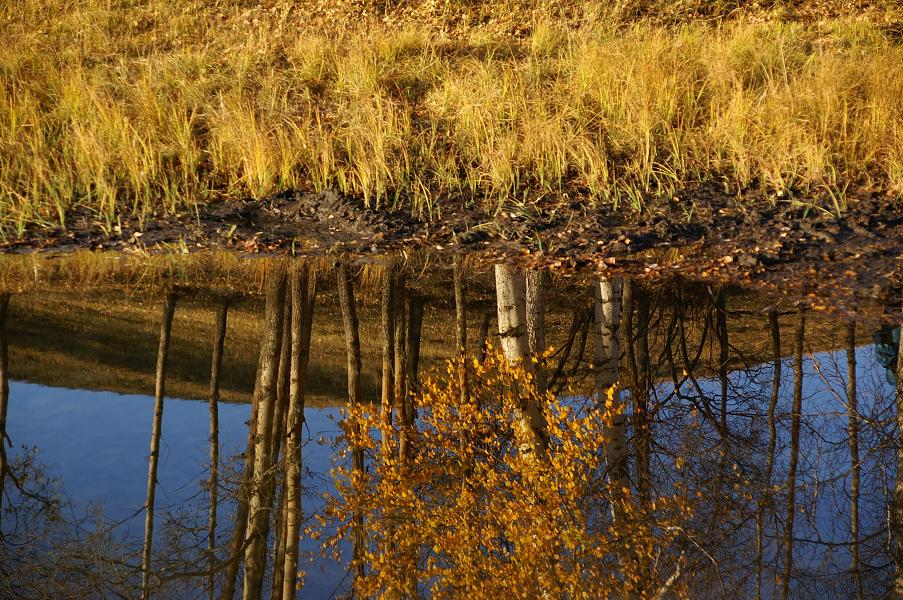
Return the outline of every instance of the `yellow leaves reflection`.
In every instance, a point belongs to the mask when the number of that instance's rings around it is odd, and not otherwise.
[[[334,551],[342,537],[360,528],[354,539],[367,540],[360,553],[365,568],[354,584],[360,596],[396,598],[427,594],[432,597],[503,598],[567,597],[571,598],[652,597],[662,588],[679,556],[674,537],[690,513],[681,495],[660,497],[642,507],[627,489],[615,489],[606,479],[604,455],[606,426],[622,408],[609,397],[598,407],[594,400],[540,393],[522,366],[510,364],[501,354],[490,349],[484,362],[450,362],[447,369],[424,382],[414,400],[419,418],[409,436],[413,446],[409,456],[398,458],[398,429],[381,421],[378,407],[351,407],[343,426],[349,445],[366,450],[375,459],[369,471],[355,471],[348,465],[336,473],[337,495],[328,499],[328,515],[339,531],[324,543]],[[544,461],[518,451],[523,439],[517,416],[520,407],[532,403],[541,407],[548,425],[549,451]],[[458,369],[468,366],[469,394],[462,402]],[[387,450],[382,450],[381,437],[387,437]]]

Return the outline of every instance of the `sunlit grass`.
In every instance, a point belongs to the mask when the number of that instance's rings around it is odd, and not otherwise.
[[[540,195],[570,194],[586,202],[640,208],[650,196],[667,196],[696,183],[714,184],[733,196],[756,190],[789,192],[831,212],[842,215],[851,189],[903,190],[903,48],[883,32],[880,12],[865,20],[834,19],[811,24],[782,20],[778,2],[767,20],[735,19],[721,23],[674,24],[684,15],[719,15],[737,3],[682,3],[676,17],[662,8],[656,18],[630,24],[628,17],[642,12],[637,3],[573,3],[566,20],[540,2],[522,15],[474,2],[466,12],[486,26],[469,26],[458,17],[417,4],[385,14],[386,25],[368,20],[314,34],[314,24],[339,20],[370,3],[246,2],[152,1],[138,5],[118,0],[43,0],[0,12],[0,223],[0,235],[15,237],[31,224],[61,225],[74,207],[86,207],[103,226],[112,228],[123,214],[146,221],[161,213],[193,215],[195,205],[230,198],[262,198],[282,189],[335,189],[361,197],[369,206],[404,208],[433,215],[437,198],[474,202],[488,209]]]

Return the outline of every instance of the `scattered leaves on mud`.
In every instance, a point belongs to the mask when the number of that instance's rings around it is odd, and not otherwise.
[[[426,249],[483,254],[487,260],[516,256],[529,265],[542,265],[567,271],[603,271],[649,277],[671,274],[770,288],[817,305],[828,297],[835,306],[854,310],[857,300],[879,297],[889,288],[900,285],[903,262],[903,201],[875,192],[850,197],[842,220],[803,202],[784,199],[738,199],[701,187],[667,200],[651,200],[642,211],[590,205],[564,197],[502,207],[495,215],[450,199],[436,204],[443,208],[431,221],[402,211],[368,209],[359,200],[328,191],[317,193],[284,193],[264,201],[232,202],[210,206],[198,214],[159,218],[142,226],[134,219],[109,231],[99,225],[86,213],[71,214],[67,230],[30,229],[22,238],[0,243],[0,251],[19,252],[101,249],[128,252],[190,252],[217,249],[253,254],[347,254],[361,258],[393,251]]]

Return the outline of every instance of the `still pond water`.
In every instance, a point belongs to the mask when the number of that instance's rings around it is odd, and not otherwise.
[[[236,597],[281,597],[289,490],[292,341],[305,346],[304,315],[314,298],[303,389],[305,398],[299,446],[300,470],[297,598],[408,597],[707,597],[889,598],[894,573],[892,512],[898,444],[896,363],[899,331],[894,294],[863,309],[855,322],[813,311],[788,299],[732,287],[671,280],[624,281],[577,275],[562,276],[413,259],[338,268],[320,263],[305,266],[296,289],[301,316],[292,321],[292,279],[276,263],[255,265],[243,279],[216,273],[177,286],[162,404],[154,393],[164,293],[121,272],[91,286],[34,281],[11,294],[4,328],[8,345],[7,458],[2,500],[1,598],[59,598],[220,598],[233,578]],[[229,299],[217,407],[217,521],[210,547],[211,413],[209,383],[219,307]],[[346,420],[356,346],[359,353],[359,406],[372,406],[373,417],[354,416],[373,444],[349,454]],[[154,494],[151,554],[143,557],[155,404],[162,407]],[[249,539],[262,521],[265,565],[255,591],[248,588]],[[530,364],[532,393],[507,373],[519,347],[538,357],[546,358]],[[384,374],[394,410],[393,429],[378,431]],[[249,430],[265,419],[265,405],[280,435],[249,444]],[[460,368],[458,315],[466,319],[466,376]],[[605,395],[616,380],[615,411],[605,410]],[[458,403],[475,402],[482,417],[465,416]],[[410,441],[407,451],[383,445],[383,437]],[[357,496],[346,485],[354,472],[363,473]],[[567,425],[581,419],[590,427],[578,435]],[[268,351],[272,392],[265,390]],[[252,513],[235,521],[243,503]],[[543,417],[530,421],[532,404]],[[244,468],[251,446],[256,460]],[[387,451],[401,460],[382,461]]]

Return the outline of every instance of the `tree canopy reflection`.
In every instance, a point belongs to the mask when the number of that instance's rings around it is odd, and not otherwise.
[[[181,390],[199,389],[211,412],[200,441],[209,440],[209,463],[189,501],[179,506],[153,506],[159,474],[149,469],[146,506],[132,508],[147,522],[142,536],[101,515],[77,514],[37,455],[4,444],[0,472],[3,594],[38,598],[49,594],[170,597],[293,598],[331,561],[345,574],[335,594],[360,597],[814,597],[883,597],[895,589],[901,545],[900,414],[899,306],[889,301],[873,310],[879,318],[844,322],[779,297],[765,298],[735,287],[674,280],[632,280],[594,275],[570,277],[503,264],[484,269],[470,259],[389,258],[376,264],[293,260],[256,265],[254,280],[225,290],[216,284],[155,287],[141,327],[103,318],[80,338],[70,324],[54,339],[55,300],[27,290],[2,296],[2,378],[17,380],[17,368],[53,386],[53,369],[35,369],[36,356],[86,357],[82,364],[133,369],[145,395],[156,388],[159,411],[164,411],[164,384],[175,380]],[[313,389],[344,409],[331,472],[311,473],[306,457],[313,441],[303,427]],[[229,457],[219,442],[220,377],[250,402],[240,453]],[[152,457],[166,436],[157,417],[147,425]],[[142,364],[135,368],[126,358],[141,331]],[[99,301],[115,308],[116,293],[100,290]],[[323,557],[300,550],[300,544],[322,547]],[[1,407],[16,404],[4,384]]]

